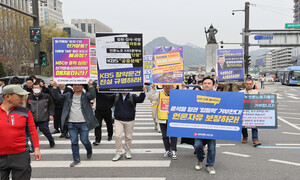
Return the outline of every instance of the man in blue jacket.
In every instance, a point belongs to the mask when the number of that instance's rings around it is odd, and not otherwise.
[[[62,131],[66,123],[68,126],[70,136],[73,158],[74,161],[70,164],[70,167],[74,167],[80,164],[80,158],[78,140],[78,136],[80,133],[80,139],[82,143],[87,151],[87,157],[89,160],[92,156],[92,147],[88,137],[89,131],[99,126],[99,124],[93,112],[90,102],[92,100],[96,97],[95,90],[92,85],[93,81],[89,80],[88,84],[89,86],[87,94],[83,92],[84,86],[83,84],[74,84],[73,87],[74,93],[59,94],[57,87],[57,83],[53,81],[53,87],[52,92],[54,99],[64,99],[64,102],[61,119],[62,126],[61,124]]]

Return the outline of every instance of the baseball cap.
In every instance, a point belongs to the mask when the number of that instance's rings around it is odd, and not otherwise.
[[[4,87],[2,91],[2,95],[13,94],[23,95],[27,95],[30,93],[20,87],[19,85],[8,85]]]

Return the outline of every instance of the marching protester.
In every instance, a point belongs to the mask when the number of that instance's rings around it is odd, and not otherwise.
[[[104,97],[108,94],[102,93],[101,93],[97,91],[96,94],[96,106],[95,115],[99,123],[99,126],[95,128],[95,142],[92,144],[96,146],[99,145],[102,139],[102,120],[104,119],[107,128],[108,138],[107,140],[110,141],[112,140],[113,132],[113,128],[112,111],[113,101],[109,101]]]
[[[64,101],[61,119],[61,127],[63,131],[66,123],[68,126],[70,136],[71,144],[73,159],[74,160],[70,165],[70,167],[75,167],[81,163],[79,151],[78,136],[80,134],[80,139],[82,143],[87,151],[87,157],[89,160],[92,156],[92,148],[91,144],[89,140],[89,131],[99,126],[99,124],[95,116],[91,106],[90,101],[94,99],[96,96],[95,90],[92,84],[94,82],[90,79],[88,82],[89,87],[86,93],[83,92],[84,86],[83,84],[74,84],[73,87],[74,92],[68,92],[65,94],[59,94],[59,90],[55,81],[54,80],[53,85],[52,92],[54,99],[58,100],[59,99],[63,99]]]
[[[3,78],[1,78],[0,81],[0,96],[2,93],[3,89],[5,85],[5,82]]]
[[[245,94],[259,94],[259,92],[258,91],[253,89],[253,80],[249,78],[248,77],[245,81],[245,87],[247,87],[239,92],[243,92]],[[255,147],[262,144],[258,140],[258,129],[256,128],[252,128],[252,136],[253,146]],[[243,138],[242,143],[247,143],[248,139],[248,133],[247,128],[242,128],[242,132]]]
[[[24,95],[29,94],[18,85],[9,85],[3,88],[2,95],[4,99],[2,104],[0,106],[0,135],[1,139],[0,148],[0,180],[8,180],[11,173],[12,177],[12,180],[30,180],[31,176],[31,171],[29,147],[27,143],[27,134],[25,128],[29,131],[31,136],[34,148],[34,160],[41,160],[42,156],[39,149],[39,140],[32,114],[30,110],[26,108],[22,107],[24,99]]]
[[[108,101],[114,102],[115,109],[114,112],[115,122],[114,120],[115,130],[115,139],[116,153],[112,160],[112,161],[116,161],[120,160],[123,156],[122,143],[123,132],[124,130],[125,140],[125,155],[126,159],[130,159],[132,158],[131,151],[132,138],[134,126],[135,115],[135,111],[136,103],[143,103],[145,98],[145,93],[143,92],[138,96],[130,93],[120,93],[112,95],[107,95],[106,97]],[[147,88],[143,87],[143,91],[144,90]]]
[[[24,85],[24,89],[28,92],[32,93],[33,91],[32,92],[32,87],[34,83],[33,79],[29,78],[27,78],[26,81],[26,85]]]
[[[64,99],[55,99],[54,97],[55,109],[54,124],[54,128],[55,130],[51,133],[53,134],[60,133],[61,131],[61,136],[60,134],[59,138],[63,138],[64,137],[67,139],[71,138],[70,137],[68,133],[68,129],[67,125],[64,125],[64,128],[61,128],[62,124],[61,123],[61,119],[64,102]],[[70,88],[66,87],[66,85],[64,84],[58,84],[57,89],[58,93],[61,94],[71,93],[74,91]],[[65,130],[62,130],[63,129]]]
[[[39,129],[44,135],[48,140],[51,148],[55,146],[54,138],[53,138],[49,128],[49,120],[53,121],[54,117],[54,109],[55,111],[54,103],[50,95],[45,93],[42,93],[42,88],[40,84],[36,82],[37,83],[34,83],[32,87],[33,93],[28,96],[27,103],[27,108],[29,108],[32,112],[36,127],[39,127]]]
[[[207,161],[206,165],[208,173],[212,175],[216,173],[215,169],[213,168],[215,160],[216,150],[216,140],[212,139],[195,139],[195,143],[194,145],[196,153],[197,161],[195,167],[196,170],[198,170],[202,169],[203,163],[204,157],[205,159],[205,154],[203,149],[203,145],[207,143],[208,149],[207,157]],[[206,91],[212,91],[215,83],[214,79],[210,77],[207,77],[203,79],[203,90]]]
[[[162,138],[165,150],[163,157],[170,157],[174,160],[178,159],[178,157],[176,153],[177,151],[177,137],[168,137],[167,134],[167,129],[168,111],[169,101],[170,89],[174,89],[176,88],[172,85],[163,85],[163,89],[160,93],[156,93],[155,86],[152,82],[151,86],[152,88],[149,93],[149,100],[158,102],[157,111],[157,120],[160,126],[162,134]]]

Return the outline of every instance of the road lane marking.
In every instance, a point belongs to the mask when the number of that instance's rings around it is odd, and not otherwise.
[[[299,115],[300,117],[300,113],[296,113],[284,112],[280,111],[277,113],[282,114],[292,114]]]
[[[300,144],[276,144],[276,146],[300,146]]]
[[[296,135],[300,135],[300,133],[287,132],[282,132],[283,134]]]
[[[255,148],[269,149],[300,149],[300,147],[291,147],[277,146],[258,146]]]
[[[283,122],[291,126],[300,131],[300,127],[297,126],[282,118],[278,116],[278,119]]]
[[[133,139],[132,144],[161,144],[164,142],[161,140],[134,140]],[[69,144],[72,142],[69,140],[59,140],[54,142],[56,143],[54,144]],[[115,142],[113,141],[104,141],[99,144],[115,144]],[[39,141],[39,144],[49,144],[49,141]],[[122,142],[123,143],[125,143],[124,139]]]
[[[283,118],[288,119],[295,119],[300,120],[300,118],[299,117],[295,118],[297,117],[286,117],[286,116]]]
[[[181,144],[179,145],[176,146],[178,147],[191,149],[194,149],[194,146],[190,145]],[[227,146],[234,146],[237,144],[216,144],[216,147]]]
[[[155,132],[151,133],[143,132],[137,132],[132,134],[134,135],[132,136],[162,136],[161,133]],[[58,133],[56,134],[52,134],[53,137],[58,137],[62,134]],[[89,133],[89,134],[90,137],[94,137],[95,136],[94,133]],[[42,134],[39,136],[44,137],[44,135]],[[106,136],[102,135],[102,137],[108,137]],[[104,131],[104,129],[101,130]],[[153,129],[154,131],[154,126]]]
[[[242,157],[246,157],[247,158],[251,156],[249,155],[243,154],[228,152],[221,152],[224,154],[236,156]]]
[[[273,159],[269,159],[268,161],[273,162],[277,162],[278,163],[292,165],[296,166],[300,166],[300,163],[298,163],[286,161]]]
[[[131,153],[134,154],[162,154],[166,151],[162,148],[158,148],[154,149],[153,148],[151,149],[131,149]],[[40,149],[41,153],[44,154],[72,154],[72,152],[71,148],[67,149]],[[116,150],[117,149],[99,149],[93,148],[93,154],[115,154]],[[86,150],[84,149],[80,149],[80,153],[82,154],[86,154]]]
[[[158,161],[149,160],[137,161],[124,161],[120,160],[116,162],[110,161],[81,161],[81,164],[75,168],[90,167],[138,167],[169,167],[171,162],[170,160]],[[70,162],[66,161],[33,161],[32,160],[31,165],[33,168],[49,168],[70,167]]]

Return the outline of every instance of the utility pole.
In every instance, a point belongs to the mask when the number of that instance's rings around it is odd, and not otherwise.
[[[35,42],[34,45],[34,74],[37,75],[41,75],[41,63],[39,59],[40,55],[40,42]],[[34,27],[39,27],[39,8],[38,1],[40,0],[32,0],[32,3],[33,15],[35,15],[35,18],[33,18],[33,23]]]
[[[249,8],[250,4],[249,2],[245,2],[245,19],[244,36],[244,60],[245,74],[248,74],[248,70],[250,63],[249,48],[250,44],[249,43],[249,38],[250,34],[249,27]]]

